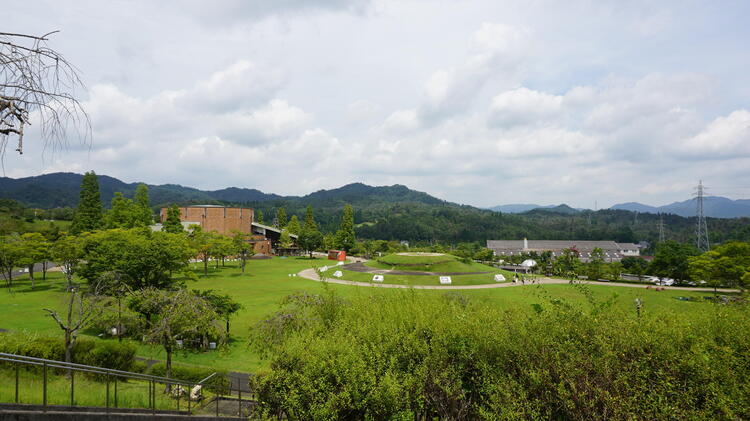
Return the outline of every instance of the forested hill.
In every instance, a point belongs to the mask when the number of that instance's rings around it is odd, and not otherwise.
[[[296,214],[302,220],[306,205],[314,206],[316,220],[324,232],[332,232],[337,229],[343,205],[347,203],[354,206],[357,235],[361,238],[392,240],[405,240],[422,243],[437,242],[451,243],[466,242],[483,242],[489,239],[549,239],[612,240],[623,242],[657,241],[659,216],[620,210],[579,211],[566,206],[534,210],[519,214],[507,214],[444,201],[425,193],[412,190],[402,185],[376,187],[355,183],[331,190],[322,190],[303,196],[282,196],[264,193],[256,189],[235,188],[207,191],[176,185],[150,185],[149,190],[154,209],[171,203],[186,204],[204,203],[250,206],[264,214],[264,222],[271,223],[277,209],[283,206],[289,216]],[[14,199],[30,207],[47,208],[76,206],[82,174],[57,173],[20,179],[0,178],[0,198]],[[750,218],[722,219],[709,218],[708,224],[712,242],[721,242],[730,239],[750,241]],[[664,220],[667,239],[691,242],[696,219],[666,214]],[[99,176],[103,203],[107,206],[115,191],[123,192],[125,196],[132,197],[137,183],[129,184],[108,176]]]

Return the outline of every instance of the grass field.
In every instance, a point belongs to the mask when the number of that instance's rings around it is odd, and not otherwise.
[[[495,274],[503,274],[509,283],[514,273],[496,269],[488,266],[480,265],[484,267],[475,267],[476,271],[490,271],[490,273],[469,275],[451,275],[452,285],[462,286],[467,285],[475,285],[497,283],[494,279]],[[439,276],[429,275],[397,275],[385,274],[383,283],[403,285],[440,285]],[[373,277],[372,273],[365,273],[342,269],[333,266],[323,273],[329,278],[334,279],[333,274],[336,270],[342,270],[343,275],[340,279],[362,282],[371,282]]]
[[[114,387],[114,380],[110,384],[109,406],[124,408],[149,408],[148,394],[149,390],[149,382],[130,380],[126,382],[117,381],[117,401],[115,402]],[[74,404],[80,406],[96,406],[105,407],[107,403],[107,386],[105,382],[92,380],[78,372],[74,377]],[[43,378],[38,370],[31,372],[21,369],[19,373],[19,391],[18,402],[26,404],[43,404]],[[57,374],[49,373],[47,387],[47,405],[71,405],[71,380],[63,374]],[[0,402],[15,402],[15,371],[9,368],[1,368],[0,373]],[[156,393],[156,408],[164,410],[177,410],[177,400],[161,393]],[[185,410],[187,406],[186,399],[181,399],[180,409]],[[163,386],[158,385],[158,392],[163,391]]]
[[[323,259],[309,260],[305,258],[276,258],[267,260],[253,260],[248,263],[246,274],[241,274],[235,262],[228,262],[225,268],[210,268],[208,276],[202,276],[202,266],[196,265],[195,269],[199,277],[198,281],[188,281],[188,289],[211,289],[230,295],[245,307],[231,320],[232,342],[222,350],[201,353],[187,352],[175,354],[174,361],[235,371],[253,372],[267,364],[248,347],[247,342],[249,327],[276,310],[283,297],[300,290],[316,293],[323,291],[324,284],[303,278],[289,275],[314,266],[329,265],[330,261]],[[42,309],[47,308],[64,308],[64,282],[59,272],[49,274],[47,282],[37,281],[37,288],[32,291],[27,280],[20,278],[11,292],[4,288],[0,292],[0,329],[25,330],[47,335],[62,335],[61,331]],[[634,300],[639,297],[643,303],[643,311],[663,313],[665,317],[690,317],[691,313],[710,306],[700,297],[712,295],[704,292],[668,291],[658,292],[641,288],[631,288],[602,285],[589,286],[594,299],[605,300],[615,294],[619,296],[613,305],[635,311]],[[451,292],[476,300],[484,300],[500,307],[513,307],[532,310],[532,305],[553,297],[585,305],[587,298],[571,285],[549,285],[543,287],[531,286]],[[390,294],[398,291],[331,284],[330,288],[344,298],[360,295]],[[139,344],[138,356],[163,360],[164,354],[160,347]],[[442,291],[414,291],[415,294],[446,294]],[[700,298],[698,302],[677,300],[679,296]],[[94,336],[99,332],[85,331],[83,335]],[[388,283],[393,281],[386,277]]]

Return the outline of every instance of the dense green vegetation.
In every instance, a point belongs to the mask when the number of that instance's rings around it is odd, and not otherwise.
[[[689,319],[668,312],[617,308],[612,300],[598,301],[587,288],[578,287],[588,299],[584,305],[541,292],[531,312],[524,308],[501,308],[461,294],[423,295],[408,291],[346,299],[330,291],[320,295],[301,294],[288,298],[278,312],[257,325],[251,339],[255,347],[268,355],[272,367],[255,378],[261,407],[270,415],[284,412],[292,419],[414,419],[418,417],[448,419],[739,419],[750,417],[750,361],[750,329],[747,305],[726,306],[703,303],[694,305]]]

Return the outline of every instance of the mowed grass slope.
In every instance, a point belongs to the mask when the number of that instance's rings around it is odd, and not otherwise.
[[[235,371],[251,372],[265,366],[265,362],[247,346],[249,328],[275,311],[284,297],[299,290],[318,294],[327,287],[344,298],[358,296],[399,293],[393,290],[322,283],[291,275],[308,268],[329,265],[334,263],[324,259],[275,258],[249,261],[245,275],[241,273],[235,262],[227,262],[227,266],[216,269],[212,264],[208,276],[202,276],[202,265],[195,265],[198,281],[186,281],[189,289],[212,289],[223,294],[228,294],[244,306],[231,321],[232,342],[223,350],[197,353],[189,352],[175,354],[175,361]],[[25,330],[47,335],[62,335],[62,330],[44,313],[43,308],[62,310],[65,306],[64,281],[60,273],[49,273],[47,281],[37,281],[37,288],[32,291],[28,279],[17,280],[11,293],[5,287],[0,292],[0,329]],[[635,312],[634,299],[642,299],[644,312],[660,313],[665,317],[688,317],[695,312],[704,311],[714,305],[703,301],[702,297],[713,295],[708,292],[666,291],[657,292],[640,287],[632,288],[603,285],[593,285],[588,288],[592,300],[604,301],[616,295],[613,306]],[[445,292],[441,291],[413,290],[413,294],[459,294],[473,300],[484,300],[500,307],[526,309],[530,312],[534,311],[532,305],[555,298],[587,306],[588,298],[575,287],[568,285],[537,286],[527,285],[504,288]],[[164,359],[162,348],[138,343],[138,355],[147,358]],[[677,297],[693,297],[699,300],[694,302],[677,300]],[[94,337],[99,332],[86,331],[81,335]]]

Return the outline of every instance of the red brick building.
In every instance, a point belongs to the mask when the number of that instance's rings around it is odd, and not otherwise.
[[[215,231],[224,235],[231,235],[233,230],[236,230],[248,234],[252,233],[252,225],[254,218],[254,210],[250,208],[238,208],[226,207],[215,205],[196,205],[180,207],[180,220],[185,223],[199,225],[203,231]],[[160,214],[160,219],[163,224],[166,219],[168,208],[162,208]]]
[[[254,210],[250,208],[227,207],[216,205],[195,205],[179,207],[180,220],[186,227],[190,225],[199,225],[203,231],[215,231],[220,234],[230,236],[234,230],[251,235],[248,242],[252,243],[256,254],[272,254],[282,232],[277,228],[259,224],[254,222]],[[160,212],[160,220],[163,225],[167,217],[167,208],[162,208]],[[296,234],[292,236],[293,240],[297,238]]]

